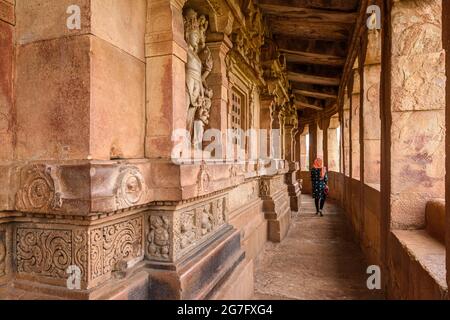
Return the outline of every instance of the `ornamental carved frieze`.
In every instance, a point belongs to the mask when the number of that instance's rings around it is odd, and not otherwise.
[[[209,123],[211,104],[211,100],[213,96],[213,92],[208,86],[207,79],[213,68],[213,61],[211,51],[206,45],[206,31],[208,30],[209,24],[206,16],[197,14],[193,9],[189,8],[184,11],[184,23],[185,37],[188,47],[186,67],[187,126],[187,129],[193,139],[195,130],[197,140],[201,143],[205,128]]]
[[[174,233],[175,235],[175,245],[176,257],[181,257],[184,253],[188,251],[197,244],[201,242],[221,227],[225,225],[227,221],[227,210],[226,197],[221,197],[181,211],[177,216]]]
[[[57,210],[61,208],[62,204],[61,194],[57,188],[56,169],[50,166],[44,165],[33,165],[22,169],[20,177],[20,188],[16,195],[16,206],[17,210],[27,212],[47,212]]]
[[[6,259],[7,255],[6,242],[6,235],[4,231],[0,231],[0,277],[5,275],[6,273]]]
[[[30,274],[57,279],[67,279],[67,270],[70,266],[74,265],[80,268],[82,280],[86,280],[87,276],[87,236],[85,230],[73,230],[43,229],[23,227],[18,227],[16,233],[16,265],[18,273],[26,274]]]
[[[121,171],[117,180],[115,189],[117,210],[124,209],[137,205],[141,200],[144,196],[147,190],[144,178],[142,174],[137,167],[126,167],[121,169]]]
[[[108,275],[115,271],[121,271],[120,269],[122,264],[142,257],[143,253],[143,247],[142,243],[143,235],[143,223],[141,216],[121,222],[107,225],[90,231],[90,260],[91,280]]]
[[[147,219],[146,250],[146,257],[151,260],[157,262],[173,262],[182,257],[198,245],[206,240],[227,223],[227,197],[223,196],[190,205],[173,211],[149,211]]]

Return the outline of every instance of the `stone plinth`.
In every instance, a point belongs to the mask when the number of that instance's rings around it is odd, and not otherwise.
[[[279,175],[262,177],[260,181],[260,196],[263,200],[263,210],[268,221],[268,239],[273,242],[281,242],[284,238],[289,230],[291,219],[291,212],[289,195],[286,184],[284,182],[284,174]]]
[[[295,162],[291,162],[289,166],[289,171],[285,176],[285,181],[288,187],[288,191],[290,200],[290,205],[291,211],[298,212],[300,208],[301,204],[301,187],[297,179],[297,173],[299,169],[299,163]]]

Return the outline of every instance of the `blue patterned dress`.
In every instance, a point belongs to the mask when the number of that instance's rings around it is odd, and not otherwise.
[[[326,172],[323,181],[321,178],[321,169],[312,168],[311,171],[312,192],[312,195],[314,199],[324,199],[326,198],[325,191],[325,187],[328,181],[328,176]]]

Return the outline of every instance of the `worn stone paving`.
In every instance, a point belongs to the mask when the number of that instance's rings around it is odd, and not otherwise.
[[[264,252],[257,263],[255,278],[255,299],[274,300],[284,299],[321,300],[340,299],[338,300],[383,299],[382,295],[378,292],[368,290],[366,286],[367,277],[366,270],[367,266],[359,246],[354,242],[343,212],[338,206],[331,202],[326,203],[323,217],[316,216],[313,201],[309,195],[303,195],[301,212],[295,215],[289,233],[281,244],[268,243]]]

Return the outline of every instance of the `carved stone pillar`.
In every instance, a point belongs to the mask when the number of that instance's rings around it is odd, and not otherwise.
[[[233,185],[238,177],[236,171],[230,165],[211,163],[196,158],[193,165],[184,164],[174,165],[169,163],[168,166],[176,169],[173,182],[169,182],[167,177],[160,176],[162,183],[167,184],[179,185],[182,192],[169,200],[166,193],[160,193],[156,199],[168,199],[154,204],[145,213],[145,264],[150,275],[149,288],[150,299],[206,299],[234,269],[243,258],[243,252],[240,247],[240,233],[228,224],[227,193],[223,190]],[[205,36],[209,23],[206,16],[198,14],[195,8],[184,8],[184,13],[180,2],[172,1],[163,2],[154,0],[155,9],[150,3],[150,20],[160,21],[162,13],[168,16],[163,20],[168,24],[155,34],[151,27],[147,39],[155,41],[150,43],[150,53],[156,50],[155,56],[150,57],[150,63],[153,69],[149,71],[160,84],[155,86],[150,81],[147,85],[151,95],[156,95],[156,101],[149,101],[148,111],[160,119],[162,115],[167,116],[166,120],[159,124],[152,123],[149,131],[156,134],[148,139],[149,157],[157,157],[165,159],[170,155],[168,146],[173,146],[171,139],[172,129],[187,129],[191,133],[200,125],[203,133],[208,128],[219,129],[224,135],[226,127],[227,86],[225,57],[231,45],[226,35],[218,33],[211,34],[207,44]],[[164,97],[161,87],[169,89],[168,102]],[[218,172],[230,172],[230,177],[224,179]],[[164,144],[164,148],[158,148],[159,144]],[[159,22],[155,27],[162,28]],[[215,154],[220,158],[224,154]],[[165,49],[169,51],[159,52]]]
[[[296,111],[290,108],[288,115],[285,119],[284,128],[284,136],[286,155],[286,160],[289,166],[289,170],[285,177],[285,181],[288,187],[288,191],[290,199],[290,207],[292,211],[297,212],[299,211],[301,198],[300,197],[301,191],[299,183],[297,179],[297,173],[299,169],[299,163],[295,159],[295,152],[294,148],[295,144],[295,136],[297,131],[298,121]]]
[[[265,159],[269,159],[272,157],[271,136],[271,125],[272,123],[271,114],[273,106],[273,99],[269,96],[261,96],[261,100],[260,102],[261,106],[260,111],[260,128],[264,136],[259,137],[262,141],[260,143],[260,158]]]
[[[215,150],[220,154],[214,154],[214,158],[219,159],[224,159],[225,157],[227,145],[226,135],[228,127],[227,114],[229,91],[229,87],[227,73],[226,57],[232,46],[231,41],[227,35],[223,33],[213,33],[208,36],[207,43],[208,48],[210,49],[213,60],[213,68],[209,77],[208,82],[214,93],[212,100],[209,124],[209,128],[218,130],[222,133],[221,138],[221,144],[222,148],[219,150]]]
[[[146,133],[146,157],[155,158],[170,159],[174,145],[172,141],[172,135],[175,129],[185,130],[187,117],[185,65],[187,61],[187,45],[184,38],[183,7],[185,0],[169,0],[165,1],[155,0],[149,0],[148,5],[147,31],[145,39],[146,45],[147,102],[146,111],[148,121]],[[151,119],[159,119],[152,122]]]
[[[312,168],[313,166],[314,161],[317,157],[317,135],[318,127],[316,122],[314,122],[309,125],[309,140],[310,138],[309,147],[309,168]]]

